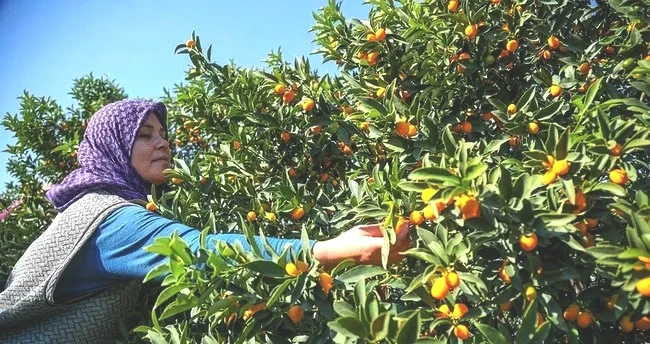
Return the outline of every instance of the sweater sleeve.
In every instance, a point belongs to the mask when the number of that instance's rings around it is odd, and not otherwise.
[[[127,279],[143,279],[150,270],[167,261],[166,257],[145,251],[144,247],[150,245],[157,237],[170,237],[175,230],[195,254],[200,248],[200,231],[176,221],[170,220],[148,211],[142,207],[134,205],[120,208],[108,216],[75,256],[63,273],[56,290],[57,294],[66,298],[102,288]],[[216,241],[221,240],[231,243],[240,242],[246,250],[252,250],[243,234],[210,234],[207,238],[208,249],[214,249]],[[297,253],[302,249],[301,239],[291,239],[267,238],[268,243],[278,253],[288,246]],[[257,243],[261,245],[261,237],[255,237]],[[310,241],[310,250],[316,242]]]

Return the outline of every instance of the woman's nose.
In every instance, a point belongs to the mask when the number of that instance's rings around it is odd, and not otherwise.
[[[169,142],[163,137],[159,137],[156,143],[155,147],[158,149],[168,149],[169,147]]]

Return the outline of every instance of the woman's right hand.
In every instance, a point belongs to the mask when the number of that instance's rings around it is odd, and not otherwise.
[[[317,242],[313,248],[313,255],[326,269],[330,269],[345,260],[351,259],[360,264],[364,264],[381,265],[381,250],[384,240],[380,224],[372,224],[370,225],[362,225],[356,226],[346,231],[337,237],[329,240]],[[410,224],[408,221],[404,221],[396,231],[397,236],[395,244],[391,246],[389,258],[389,264],[395,263],[404,257],[401,253],[410,247],[411,242],[409,234]]]

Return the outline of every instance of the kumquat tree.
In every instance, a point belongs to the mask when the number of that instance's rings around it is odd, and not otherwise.
[[[168,121],[175,158],[168,188],[153,190],[147,208],[207,232],[244,232],[252,243],[254,235],[316,239],[328,239],[359,223],[384,223],[383,266],[357,265],[350,260],[326,271],[309,252],[274,252],[266,245],[254,245],[251,253],[239,245],[217,243],[218,250],[193,253],[179,237],[160,238],[147,250],[170,257],[168,263],[151,271],[145,280],[167,275],[130,335],[130,340],[158,343],[330,343],[647,343],[650,339],[650,86],[650,4],[649,0],[573,1],[445,0],[370,0],[367,20],[346,19],[334,0],[315,13],[313,29],[318,55],[338,65],[337,75],[319,75],[304,57],[288,64],[279,51],[270,53],[262,70],[212,62],[211,51],[195,33],[174,51],[190,58],[187,82],[167,91]],[[36,229],[16,235],[15,228],[42,228],[53,213],[40,192],[40,182],[54,183],[75,160],[69,159],[83,131],[82,123],[101,105],[127,95],[111,82],[90,78],[100,90],[79,98],[82,109],[67,117],[35,105],[45,101],[25,95],[20,117],[8,116],[3,124],[18,136],[12,173],[21,181],[0,199],[5,207],[19,196],[25,203],[0,224],[0,234],[14,252],[38,234]],[[68,122],[73,133],[50,145],[30,137],[26,115],[46,111],[53,131]],[[409,221],[412,245],[397,264],[387,265],[398,224]],[[1,256],[3,274],[15,256]]]

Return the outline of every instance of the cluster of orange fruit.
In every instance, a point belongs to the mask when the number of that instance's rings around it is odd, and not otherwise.
[[[367,40],[370,42],[383,42],[386,38],[386,30],[383,28],[379,28],[374,32],[368,33],[367,36]]]
[[[571,322],[575,321],[577,325],[581,328],[586,328],[590,326],[593,322],[593,317],[592,313],[588,310],[581,311],[580,307],[576,304],[572,304],[564,310],[563,315],[564,319]]]
[[[441,277],[437,278],[433,281],[430,293],[432,297],[438,300],[442,300],[447,297],[448,293],[452,290],[459,286],[461,281],[459,276],[456,272],[452,271],[445,271]]]
[[[551,51],[559,48],[561,44],[561,43],[560,39],[553,35],[551,35],[547,40],[548,49],[545,49],[540,52],[540,56],[545,60],[550,60],[552,57],[552,53]]]
[[[309,265],[306,263],[302,261],[298,260],[295,264],[293,263],[287,263],[285,267],[285,270],[289,276],[296,277],[300,276],[303,273],[307,272],[309,269]]]
[[[467,121],[463,121],[459,123],[455,125],[454,125],[452,130],[457,133],[461,133],[468,134],[472,132],[472,128],[473,128],[471,123]]]
[[[293,221],[298,221],[305,216],[305,209],[302,207],[298,207],[291,211],[289,215]],[[257,220],[257,214],[253,211],[249,211],[246,215],[246,219],[250,222]],[[266,212],[265,216],[270,222],[274,222],[278,219],[276,214],[271,212]]]
[[[184,129],[189,136],[188,141],[190,143],[194,143],[203,144],[204,147],[207,147],[207,141],[206,143],[201,135],[200,128],[195,121],[189,120],[184,122],[182,126],[178,127],[176,132],[178,137],[182,136]],[[177,138],[175,142],[176,147],[183,147],[183,141]],[[204,125],[207,121],[204,119],[200,121],[200,125]]]
[[[353,151],[351,147],[346,144],[342,141],[338,141],[337,144],[337,145],[339,149],[343,154],[347,156],[352,155]]]
[[[630,315],[624,315],[619,320],[619,325],[622,331],[623,332],[628,333],[633,332],[635,328],[644,331],[650,329],[650,316],[644,315],[635,321],[632,321]],[[637,281],[635,288],[643,297],[650,297],[650,277]],[[616,304],[618,298],[618,294],[613,294],[606,303],[606,308],[609,310],[615,310]],[[650,258],[641,256],[638,260],[644,261],[647,266],[650,267]],[[567,311],[565,311],[565,319],[567,319]],[[575,308],[577,306],[571,305]]]
[[[364,61],[366,61],[369,65],[373,66],[377,64],[379,57],[379,52],[373,51],[369,51],[371,52],[359,52],[357,56],[359,60]]]
[[[429,202],[437,192],[437,190],[433,188],[428,188],[422,191],[421,196],[422,201],[427,204],[422,211],[414,210],[409,216],[410,223],[414,225],[419,225],[423,223],[425,219],[431,221],[435,221],[442,212],[453,202],[458,209],[463,219],[466,220],[481,216],[480,202],[475,196],[467,194],[467,193],[451,199],[447,202],[442,200],[438,200],[432,204]]]
[[[302,319],[304,315],[304,309],[299,305],[293,305],[288,309],[287,314],[289,318],[294,324],[298,324]],[[245,321],[249,319],[259,312],[267,308],[267,302],[260,302],[249,307],[243,314],[242,319]]]
[[[595,241],[593,235],[589,231],[598,226],[598,219],[592,218],[586,218],[574,224],[574,225],[580,232],[584,237],[584,241],[583,243],[585,247],[591,247],[595,245]]]
[[[432,188],[428,188],[422,191],[421,196],[422,201],[427,204],[421,212],[416,210],[412,211],[409,217],[409,222],[414,225],[419,225],[423,223],[425,219],[431,221],[436,220],[439,215],[446,207],[446,205],[443,201],[439,200],[433,205],[428,203],[433,197],[437,191],[436,189]]]
[[[366,61],[369,65],[373,66],[377,64],[379,60],[380,55],[378,51],[370,51],[366,52],[359,52],[356,57],[361,61]],[[367,34],[367,40],[370,42],[383,42],[386,38],[386,31],[384,28],[380,28],[375,31]]]
[[[627,183],[628,179],[628,178],[627,174],[625,170],[618,168],[620,169],[614,169],[609,172],[609,178],[612,182],[613,183],[623,186]]]
[[[285,265],[285,270],[288,275],[293,277],[297,277],[309,271],[309,265],[302,261],[298,260],[295,264],[290,262]],[[318,282],[324,294],[328,295],[334,285],[334,279],[329,273],[325,272],[321,272],[319,276],[319,280]]]
[[[459,209],[463,219],[465,220],[481,216],[481,211],[480,204],[477,198],[468,194],[463,194],[457,198],[455,202],[455,206]]]
[[[575,203],[573,204],[574,208],[572,212],[574,214],[578,214],[586,210],[587,208],[587,200],[585,194],[580,190],[575,189]],[[568,200],[567,203],[571,203]]]
[[[456,303],[453,308],[453,312],[447,304],[441,305],[438,310],[439,312],[436,316],[436,318],[450,318],[456,321],[460,320],[469,310],[465,304],[461,303]],[[469,330],[467,326],[463,324],[458,323],[454,325],[453,332],[456,337],[460,339],[465,340],[469,338],[470,334]]]
[[[463,52],[457,55],[455,54],[450,57],[450,64],[452,64],[457,61],[461,61],[468,60],[472,57],[471,56],[468,52]],[[458,73],[462,73],[467,69],[460,63],[456,65],[456,70]]]
[[[410,123],[405,119],[403,119],[395,123],[395,131],[397,135],[410,138],[416,136],[418,133],[418,129],[416,125]]]
[[[550,155],[548,155],[545,162],[544,160],[542,164],[546,170],[542,178],[543,184],[547,186],[557,181],[558,176],[566,175],[569,171],[570,167],[570,163],[566,159],[558,160],[556,161],[554,157]]]
[[[291,88],[287,90],[286,86],[284,84],[278,83],[274,88],[274,93],[277,95],[282,97],[282,99],[283,103],[288,104],[292,102],[295,99],[297,87],[298,86],[294,85],[293,84]]]
[[[632,321],[630,315],[624,315],[619,319],[619,324],[621,331],[625,333],[629,333],[633,332],[635,328],[644,331],[650,329],[650,316],[646,315],[642,317],[635,321]]]

